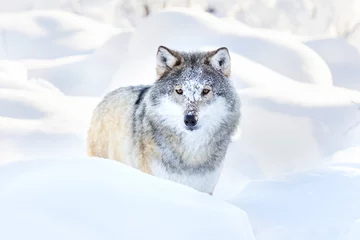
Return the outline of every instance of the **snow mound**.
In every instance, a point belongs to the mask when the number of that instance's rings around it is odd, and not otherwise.
[[[86,152],[86,148],[85,141],[86,131],[90,121],[92,111],[97,103],[98,99],[78,97],[74,98],[62,95],[42,94],[22,90],[0,89],[0,143],[2,147],[0,158],[0,162],[5,161],[14,161],[19,159],[18,156],[84,156]]]
[[[57,88],[47,81],[39,78],[28,79],[28,71],[26,67],[22,64],[18,62],[14,61],[8,61],[0,60],[0,90],[3,89],[21,90],[28,91],[36,93],[44,93],[53,94],[57,95],[62,94]]]
[[[343,39],[331,38],[333,39],[319,39],[306,42],[306,45],[313,49],[316,52],[323,58],[330,68],[332,73],[334,85],[344,87],[351,89],[355,89],[360,91],[360,53],[358,48],[347,41]]]
[[[332,166],[314,171],[303,172],[290,175],[274,180],[253,182],[247,185],[244,190],[235,197],[230,202],[245,210],[248,214],[253,227],[255,236],[257,240],[333,240],[358,239],[358,220],[356,225],[355,222],[360,216],[360,195],[358,194],[360,190],[360,164],[356,167],[349,165],[344,165],[340,166]]]
[[[266,179],[290,172],[315,168],[322,164],[331,155],[340,150],[355,146],[360,145],[360,126],[358,127],[360,120],[360,112],[358,106],[352,102],[360,102],[360,92],[336,87],[328,87],[317,85],[294,82],[286,85],[249,88],[238,91],[242,102],[241,136],[231,143],[227,152],[224,168],[218,185],[215,192],[216,195],[226,198],[231,196],[242,188],[249,180],[258,179]]]
[[[253,233],[246,214],[241,210],[206,194],[201,193],[182,185],[159,179],[143,173],[117,162],[110,160],[91,158],[79,159],[42,159],[13,163],[0,167],[0,224],[2,228],[1,235],[3,239],[18,240],[27,238],[40,240],[55,239],[121,239],[125,240],[146,239],[182,239],[192,240],[205,239],[230,239],[254,240]]]
[[[351,229],[347,235],[342,239],[340,240],[356,240],[360,239],[360,219],[358,219],[353,225]]]
[[[113,75],[121,65],[122,66],[126,57],[128,43],[132,35],[132,31],[125,31],[113,35],[105,44],[87,56],[74,62],[69,59],[70,61],[65,62],[51,66],[37,66],[30,63],[29,76],[31,78],[38,78],[40,77],[46,79],[57,87],[66,95],[89,96],[99,96],[105,94]]]
[[[154,68],[156,51],[159,45],[163,45],[180,50],[204,50],[222,46],[228,47],[231,52],[241,55],[274,71],[289,78],[297,81],[325,85],[332,85],[331,73],[324,61],[312,50],[300,42],[296,42],[293,38],[289,39],[271,34],[266,34],[262,31],[258,32],[254,29],[247,28],[239,24],[237,28],[232,24],[227,21],[219,19],[211,15],[206,13],[187,10],[175,9],[156,13],[145,19],[136,30],[129,44],[128,59],[129,65],[119,70],[119,74],[114,77],[115,84],[123,84],[121,79],[139,79],[139,71],[135,70],[141,65],[141,72],[149,76],[155,76]],[[242,66],[234,66],[233,69],[237,68],[242,70]],[[147,44],[143,44],[145,38]],[[127,74],[123,73],[127,68]]]
[[[17,160],[22,156],[62,156],[66,155],[79,156],[83,156],[85,152],[85,133],[89,124],[92,111],[99,100],[95,98],[65,96],[62,92],[50,83],[41,79],[28,79],[27,69],[20,63],[5,61],[1,61],[0,68],[0,141],[1,147],[0,161],[8,161]]]
[[[2,34],[2,40],[0,44],[0,59],[14,60],[23,59],[29,59],[33,58],[42,59],[56,58],[73,55],[86,54],[96,49],[105,43],[109,37],[118,31],[118,30],[108,25],[102,24],[95,21],[72,13],[59,11],[29,11],[31,12],[3,13],[0,16],[0,30]]]

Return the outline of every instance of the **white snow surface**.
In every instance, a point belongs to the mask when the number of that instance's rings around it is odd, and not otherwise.
[[[359,78],[360,72],[360,53],[359,49],[353,44],[343,39],[330,38],[326,39],[315,39],[304,43],[311,48],[319,54],[326,62],[330,68],[333,77],[333,81],[334,85],[348,88],[353,89],[360,91],[360,82]]]
[[[55,11],[36,11],[9,13],[2,13],[0,16],[0,28],[2,39],[0,46],[0,59],[14,60],[25,59],[42,59],[57,58],[89,53],[104,44],[109,37],[117,32],[117,29],[111,26],[99,23],[87,18],[66,12],[53,10]]]
[[[224,239],[255,240],[246,213],[236,207],[203,193],[198,192],[182,185],[167,181],[163,181],[112,160],[89,158],[84,157],[79,159],[44,159],[13,163],[0,168],[0,238],[9,240],[32,239],[44,240],[51,239],[67,239],[71,240],[80,239],[96,240],[105,239],[154,239],[195,240],[204,238],[213,240]]]
[[[289,175],[274,180],[262,181],[256,181],[249,184],[238,195],[229,201],[243,209],[248,213],[251,222],[253,226],[255,236],[257,240],[300,240],[304,239],[311,240],[317,240],[322,239],[331,240],[360,239],[359,222],[360,208],[359,204],[360,198],[360,164],[347,164],[343,163],[325,167],[321,169]],[[360,154],[356,156],[360,160]]]
[[[182,50],[209,49],[225,46],[231,51],[233,57],[240,56],[245,57],[253,62],[258,63],[284,76],[297,81],[317,84],[329,86],[332,85],[332,80],[330,70],[322,59],[309,48],[300,42],[293,41],[270,33],[262,35],[255,31],[240,24],[231,24],[228,22],[217,18],[211,15],[187,10],[175,9],[173,10],[163,11],[146,18],[138,27],[129,43],[127,60],[129,65],[120,69],[114,78],[114,85],[122,84],[121,79],[128,78],[139,78],[139,74],[152,73],[155,62],[154,55],[159,45],[164,45],[174,49]],[[142,72],[133,71],[141,65]],[[241,71],[241,66],[239,63],[239,68],[232,68]],[[146,44],[143,43],[146,38]]]
[[[142,233],[157,239],[242,239],[252,239],[251,226],[257,240],[307,239],[312,240],[359,240],[360,213],[358,203],[360,199],[359,186],[360,107],[359,54],[355,44],[340,38],[318,37],[301,37],[271,29],[259,29],[247,26],[232,19],[220,19],[197,10],[174,9],[156,13],[136,23],[138,27],[122,29],[105,24],[98,11],[124,12],[111,6],[126,6],[126,1],[104,1],[102,9],[96,9],[100,1],[94,0],[79,8],[78,2],[37,0],[38,7],[28,8],[26,4],[33,2],[16,0],[1,6],[0,27],[0,162],[4,164],[0,169],[0,239],[22,239],[34,236],[45,239],[127,239],[143,239]],[[181,50],[207,50],[225,46],[230,50],[232,70],[231,80],[235,82],[242,102],[241,130],[229,147],[223,171],[214,196],[210,197],[183,186],[151,177],[108,160],[86,158],[85,138],[92,111],[101,98],[110,90],[122,86],[152,83],[155,79],[156,52],[159,45]],[[76,14],[58,9],[76,8]],[[279,6],[284,1],[274,1],[274,8]],[[225,204],[222,200],[226,200],[239,208]],[[245,214],[242,209],[249,215],[250,227]],[[225,11],[231,3],[222,5]],[[157,224],[165,225],[160,231]],[[38,8],[43,10],[24,11]],[[251,3],[249,9],[255,9]]]

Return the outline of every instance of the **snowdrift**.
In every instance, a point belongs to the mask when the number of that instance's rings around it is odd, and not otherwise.
[[[360,128],[358,127],[360,116],[359,108],[354,102],[360,102],[360,92],[334,87],[325,87],[317,85],[300,83],[295,83],[291,85],[262,88],[248,88],[239,91],[242,102],[241,136],[230,145],[227,153],[225,165],[220,182],[216,190],[217,194],[229,196],[234,193],[234,188],[241,189],[249,179],[261,179],[274,177],[289,172],[300,170],[311,169],[327,162],[328,158],[337,151],[351,147],[360,145]]]
[[[227,21],[219,19],[209,14],[187,10],[176,9],[172,10],[168,10],[157,13],[145,19],[137,28],[129,44],[128,61],[132,61],[133,63],[123,67],[114,78],[114,85],[125,84],[121,79],[139,79],[139,73],[136,69],[141,66],[141,74],[147,74],[154,77],[153,71],[155,60],[154,56],[159,45],[164,45],[176,49],[182,50],[211,49],[224,46],[228,47],[232,54],[237,54],[243,56],[272,70],[282,75],[297,81],[325,85],[332,85],[331,73],[324,61],[313,51],[300,42],[296,42],[293,38],[288,39],[269,33],[267,35],[259,33],[251,29],[240,24],[231,24]],[[237,67],[242,70],[242,65]],[[146,38],[146,44],[143,43]]]
[[[0,167],[0,213],[1,239],[13,240],[30,239],[46,240],[51,239],[87,239],[92,240],[99,239],[121,239],[125,240],[146,239],[164,239],[192,240],[205,239],[254,240],[253,233],[246,214],[238,208],[210,196],[173,182],[161,180],[111,160],[91,158],[79,159],[30,159],[26,161],[14,163]]]
[[[337,38],[332,38],[326,39],[317,39],[305,42],[305,44],[311,48],[321,56],[325,61],[330,68],[333,78],[334,85],[344,87],[351,89],[355,89],[360,91],[360,53],[358,48],[354,45],[348,42],[343,39]]]
[[[91,96],[95,97],[105,94],[113,75],[126,59],[127,47],[129,41],[132,35],[132,31],[122,31],[122,32],[115,34],[106,41],[101,47],[97,49],[91,54],[75,61],[71,59],[67,59],[63,62],[53,61],[55,64],[48,66],[35,65],[28,62],[29,68],[29,72],[28,74],[30,78],[44,78],[61,90],[65,95],[80,96]]]
[[[289,175],[273,180],[253,182],[249,184],[235,197],[229,201],[245,210],[248,214],[254,229],[255,236],[257,240],[300,240],[304,239],[309,240],[353,240],[360,239],[359,224],[360,208],[359,204],[360,198],[360,163],[355,164],[353,163],[344,163],[334,165],[317,170]],[[356,155],[359,160],[360,156]]]
[[[31,12],[3,13],[0,16],[0,29],[3,38],[0,45],[0,59],[14,60],[27,59],[46,59],[63,57],[90,53],[105,43],[109,37],[116,33],[118,30],[108,25],[102,24],[90,19],[71,13],[60,11],[29,11]]]
[[[59,89],[44,79],[29,79],[27,70],[21,63],[10,61],[0,61],[0,143],[1,147],[0,162],[7,161],[16,160],[26,156],[84,156],[85,150],[85,135],[92,111],[99,100],[95,98],[81,97],[72,97],[64,95]]]

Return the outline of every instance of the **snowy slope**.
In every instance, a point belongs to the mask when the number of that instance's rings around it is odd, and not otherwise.
[[[254,240],[252,230],[245,213],[239,209],[216,199],[212,197],[176,183],[161,180],[133,169],[115,161],[91,158],[71,159],[46,159],[41,160],[31,159],[26,162],[20,162],[0,167],[0,238],[10,240],[33,239],[42,240],[55,239],[86,239],[90,240],[115,239],[132,240],[139,239],[155,239],[194,240],[203,239]]]
[[[129,61],[135,61],[129,67],[134,71],[127,73],[126,77],[138,78],[139,77],[134,70],[140,65],[143,72],[150,74],[153,70],[156,50],[159,45],[164,45],[174,49],[185,50],[207,49],[222,46],[227,46],[234,53],[244,56],[249,59],[296,81],[328,85],[332,84],[331,74],[327,66],[321,58],[309,48],[305,46],[300,42],[280,37],[275,34],[262,35],[240,24],[235,25],[223,20],[217,18],[209,14],[187,10],[176,9],[159,12],[147,18],[139,25],[132,38],[129,44]],[[120,83],[123,76],[120,70],[119,74],[114,77],[115,83]],[[146,44],[142,43],[146,38]]]
[[[23,63],[30,69],[28,74],[30,78],[45,78],[67,95],[88,96],[99,96],[105,94],[113,75],[122,64],[126,58],[127,46],[132,35],[132,31],[124,31],[110,37],[101,47],[97,49],[91,54],[74,62],[69,60],[62,63],[50,66],[35,64],[30,61]]]
[[[0,161],[6,161],[15,160],[25,156],[30,156],[49,155],[56,156],[60,155],[83,156],[85,147],[85,134],[90,118],[93,109],[99,100],[95,98],[81,97],[70,97],[65,95],[56,87],[44,79],[28,79],[27,69],[20,63],[5,61],[1,61],[0,76],[0,142],[1,148]]]
[[[83,54],[87,54],[98,48],[107,41],[109,37],[116,33],[118,30],[111,26],[100,23],[78,15],[60,11],[29,11],[31,12],[7,13],[0,14],[0,31],[2,36],[0,43],[0,59],[14,60],[25,59],[46,59],[63,57]]]
[[[231,144],[227,153],[225,167],[216,193],[227,196],[232,196],[235,188],[239,189],[246,184],[246,179],[263,179],[278,176],[284,173],[300,170],[311,169],[325,163],[327,158],[339,150],[360,145],[360,128],[356,127],[360,120],[360,112],[358,106],[352,102],[360,102],[360,92],[334,87],[324,87],[301,83],[293,83],[293,85],[259,88],[249,88],[239,91],[242,101],[241,136]]]
[[[331,240],[360,239],[359,224],[360,208],[359,204],[360,200],[360,167],[359,162],[355,164],[344,163],[331,166],[322,169],[285,176],[274,180],[253,182],[246,186],[245,189],[230,201],[246,211],[249,215],[250,220],[253,226],[255,235],[257,240]],[[357,155],[358,160],[360,156]]]
[[[305,42],[305,44],[311,48],[319,54],[323,58],[330,68],[333,78],[334,85],[344,87],[351,89],[355,89],[360,91],[360,52],[358,48],[352,44],[345,40],[340,38],[331,38],[329,39],[317,39]]]

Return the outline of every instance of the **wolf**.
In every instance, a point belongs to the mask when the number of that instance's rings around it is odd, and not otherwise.
[[[235,87],[229,78],[231,70],[231,61],[228,49],[223,47],[213,51],[202,51],[186,52],[170,49],[164,46],[159,46],[156,56],[156,69],[157,77],[152,85],[144,85],[124,87],[119,88],[107,94],[94,110],[87,136],[87,148],[89,156],[113,159],[124,163],[151,175],[185,185],[205,193],[212,194],[219,178],[226,152],[232,136],[237,130],[240,120],[240,100]]]

